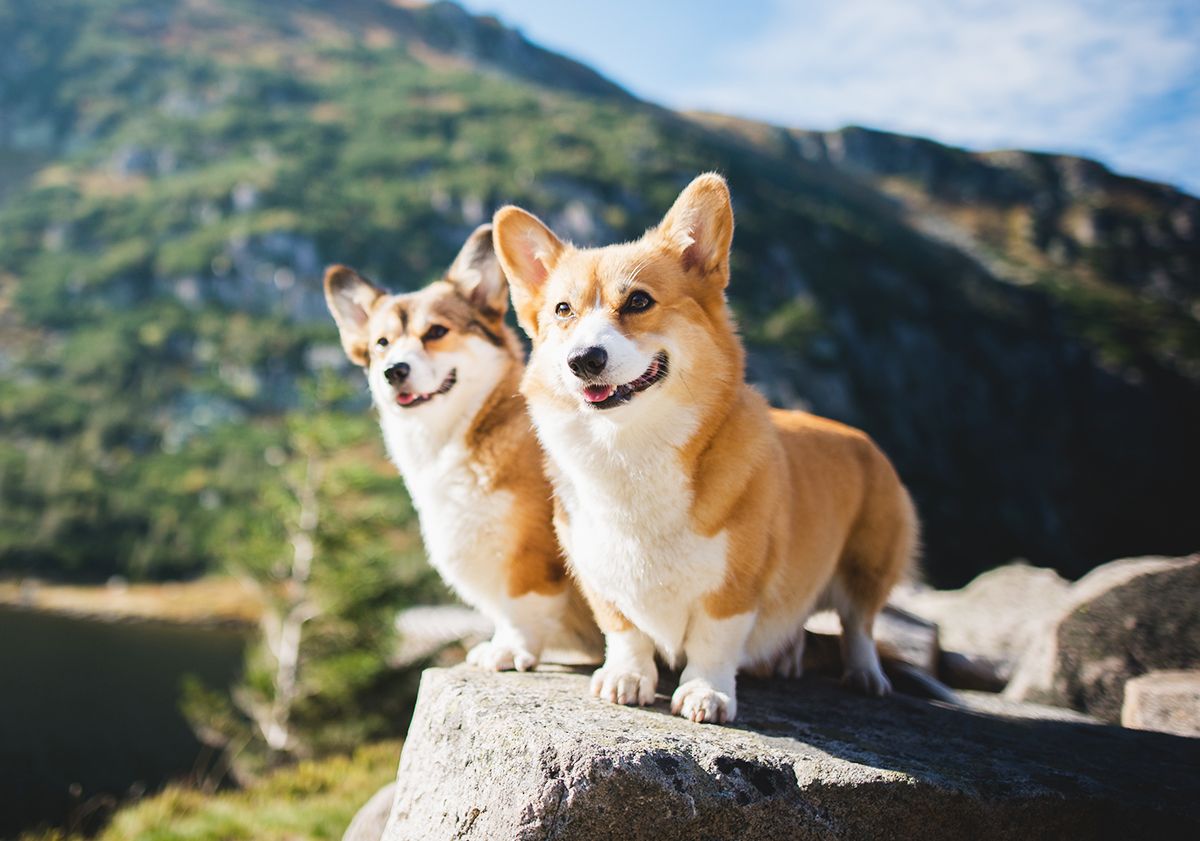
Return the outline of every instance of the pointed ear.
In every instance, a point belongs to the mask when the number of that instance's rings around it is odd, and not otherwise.
[[[669,248],[678,253],[685,271],[696,269],[706,275],[719,275],[724,286],[729,281],[729,255],[733,232],[733,215],[728,187],[723,177],[715,173],[706,173],[695,178],[681,193],[658,227],[658,231],[666,240]]]
[[[493,219],[493,237],[496,253],[512,288],[512,299],[518,319],[525,332],[532,336],[536,331],[536,314],[541,302],[545,282],[566,247],[540,220],[523,209],[513,206],[506,206],[497,211]]]
[[[483,224],[476,228],[468,238],[447,272],[445,279],[456,286],[464,297],[489,318],[497,320],[502,318],[508,306],[508,286],[493,247],[492,224]]]
[[[350,360],[356,364],[365,367],[369,360],[368,352],[369,340],[367,329],[370,310],[378,299],[386,293],[347,267],[337,265],[327,268],[324,278],[325,299],[338,327],[343,347]]]

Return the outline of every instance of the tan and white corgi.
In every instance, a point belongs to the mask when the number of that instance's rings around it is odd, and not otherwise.
[[[555,524],[573,572],[589,599],[606,637],[606,660],[591,681],[592,694],[621,704],[652,704],[657,682],[656,650],[672,665],[685,663],[671,709],[697,722],[728,722],[736,716],[736,671],[796,676],[801,672],[804,621],[815,609],[832,606],[841,617],[845,683],[871,695],[890,691],[872,638],[873,620],[917,550],[917,519],[909,496],[884,454],[861,431],[801,412],[773,410],[744,380],[744,354],[725,299],[734,218],[724,179],[709,173],[691,182],[659,225],[635,242],[585,250],[560,241],[539,219],[516,207],[501,208],[494,218],[496,250],[510,282],[518,320],[534,344],[522,387],[550,465],[556,496]]]
[[[599,638],[586,608],[566,574],[562,555],[552,530],[551,490],[543,471],[543,458],[518,389],[523,369],[523,352],[515,333],[504,324],[509,292],[493,251],[491,225],[483,225],[473,232],[443,279],[411,294],[391,295],[342,265],[328,268],[324,280],[326,300],[339,328],[343,348],[354,363],[364,367],[388,452],[403,476],[416,509],[429,559],[441,577],[464,601],[484,613],[495,624],[494,638],[472,649],[467,659],[485,668],[526,670],[535,667],[548,640],[580,650]]]

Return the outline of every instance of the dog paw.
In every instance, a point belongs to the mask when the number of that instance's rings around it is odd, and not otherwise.
[[[630,669],[604,666],[593,674],[591,681],[591,694],[604,700],[624,705],[648,706],[654,703],[657,679],[655,672],[648,674]]]
[[[892,690],[889,680],[878,667],[868,667],[848,670],[841,679],[843,685],[861,694],[873,697],[884,697],[890,694]]]
[[[720,692],[705,680],[693,679],[680,685],[673,695],[671,707],[673,713],[698,723],[715,723],[720,724],[732,722],[736,715],[736,699],[734,695]]]
[[[793,646],[786,649],[779,654],[774,662],[771,674],[776,677],[786,679],[799,679],[804,675],[803,656],[803,648]]]
[[[494,671],[504,671],[508,670],[529,671],[538,665],[538,656],[518,646],[492,640],[480,643],[472,648],[466,658],[468,663],[481,668]]]

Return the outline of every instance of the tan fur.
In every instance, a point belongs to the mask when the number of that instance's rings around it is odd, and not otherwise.
[[[518,387],[523,369],[519,340],[501,318],[489,319],[470,305],[451,282],[442,279],[416,292],[399,295],[379,294],[369,305],[369,322],[362,331],[343,331],[343,340],[350,343],[346,350],[352,361],[381,354],[369,351],[367,338],[386,338],[390,344],[407,337],[420,337],[434,324],[451,328],[445,337],[424,343],[432,352],[457,350],[468,334],[498,336],[511,360],[509,371],[488,397],[469,429],[467,442],[481,478],[487,488],[512,490],[518,501],[518,516],[513,525],[513,539],[505,560],[509,595],[516,596],[531,592],[549,594],[561,592],[568,584],[563,558],[550,526],[552,507],[550,486],[541,467],[542,457]],[[332,278],[352,270],[337,265],[326,272],[326,288]]]
[[[522,347],[514,332],[504,322],[508,292],[501,279],[499,294],[476,293],[455,264],[443,278],[414,293],[391,295],[342,265],[328,268],[325,277],[326,298],[338,324],[343,347],[352,361],[367,368],[381,364],[389,349],[402,342],[418,343],[429,356],[459,352],[470,336],[480,337],[498,348],[504,356],[504,369],[466,429],[464,439],[472,472],[484,492],[508,492],[515,501],[502,548],[506,595],[513,598],[529,594],[552,596],[573,590],[552,526],[553,503],[550,486],[543,468],[543,459],[519,387],[524,368]],[[573,639],[554,638],[554,644],[594,649],[599,644],[589,611],[576,592],[568,592],[570,608],[562,620]],[[447,329],[444,337],[429,337],[428,331],[435,326]],[[483,226],[477,234],[490,244],[490,228]],[[364,318],[348,302],[361,308]]]
[[[727,187],[719,176],[707,175],[694,180],[662,222],[636,242],[595,249],[578,249],[557,239],[540,221],[518,208],[503,208],[494,219],[496,250],[509,278],[518,319],[535,344],[523,386],[540,424],[544,412],[628,412],[649,399],[664,421],[643,432],[665,434],[689,417],[696,420],[693,433],[676,447],[678,462],[691,492],[691,530],[705,538],[725,534],[729,543],[721,584],[703,595],[701,608],[712,618],[725,618],[753,611],[757,618],[747,643],[745,669],[772,663],[799,634],[810,610],[830,603],[870,633],[873,620],[894,584],[914,560],[918,524],[910,498],[886,457],[862,431],[806,413],[773,409],[744,379],[744,354],[725,299],[733,225]],[[669,345],[682,350],[671,354],[669,375],[625,407],[597,411],[563,389],[563,376],[541,349],[563,346],[581,319],[598,311],[646,357]],[[608,631],[625,629],[630,623],[617,607],[628,593],[588,593],[601,627]],[[645,312],[622,312],[632,289],[649,293],[656,303]],[[571,318],[556,317],[559,301],[571,305]],[[561,532],[570,526],[561,505],[557,518]],[[767,630],[783,626],[790,630],[782,636]],[[563,475],[553,472],[561,494]]]

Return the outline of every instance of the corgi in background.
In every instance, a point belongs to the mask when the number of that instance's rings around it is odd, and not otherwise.
[[[833,607],[841,618],[844,683],[871,696],[890,692],[873,639],[873,620],[917,552],[918,526],[914,505],[887,458],[862,431],[802,412],[774,410],[744,379],[744,353],[725,297],[734,220],[727,184],[715,173],[698,176],[679,196],[663,220],[634,242],[584,250],[563,242],[531,213],[509,205],[494,216],[496,251],[511,285],[515,313],[534,346],[521,386],[548,458],[556,497],[555,524],[571,568],[605,633],[605,662],[592,678],[591,693],[615,703],[647,705],[654,701],[657,680],[656,651],[673,667],[684,663],[671,711],[698,722],[730,722],[737,716],[736,673],[800,676],[806,619],[815,610]]]
[[[523,372],[523,352],[515,333],[504,324],[509,292],[493,250],[491,225],[482,225],[473,232],[442,279],[412,294],[391,295],[345,266],[330,266],[324,277],[325,296],[349,360],[364,368],[388,453],[401,472],[419,516],[421,531],[431,564],[463,601],[481,611],[495,624],[494,637],[470,650],[468,661],[485,668],[528,670],[537,665],[547,642],[585,652],[599,648],[599,636],[586,605],[570,582],[552,527],[551,490],[543,470],[543,458],[518,387]]]

